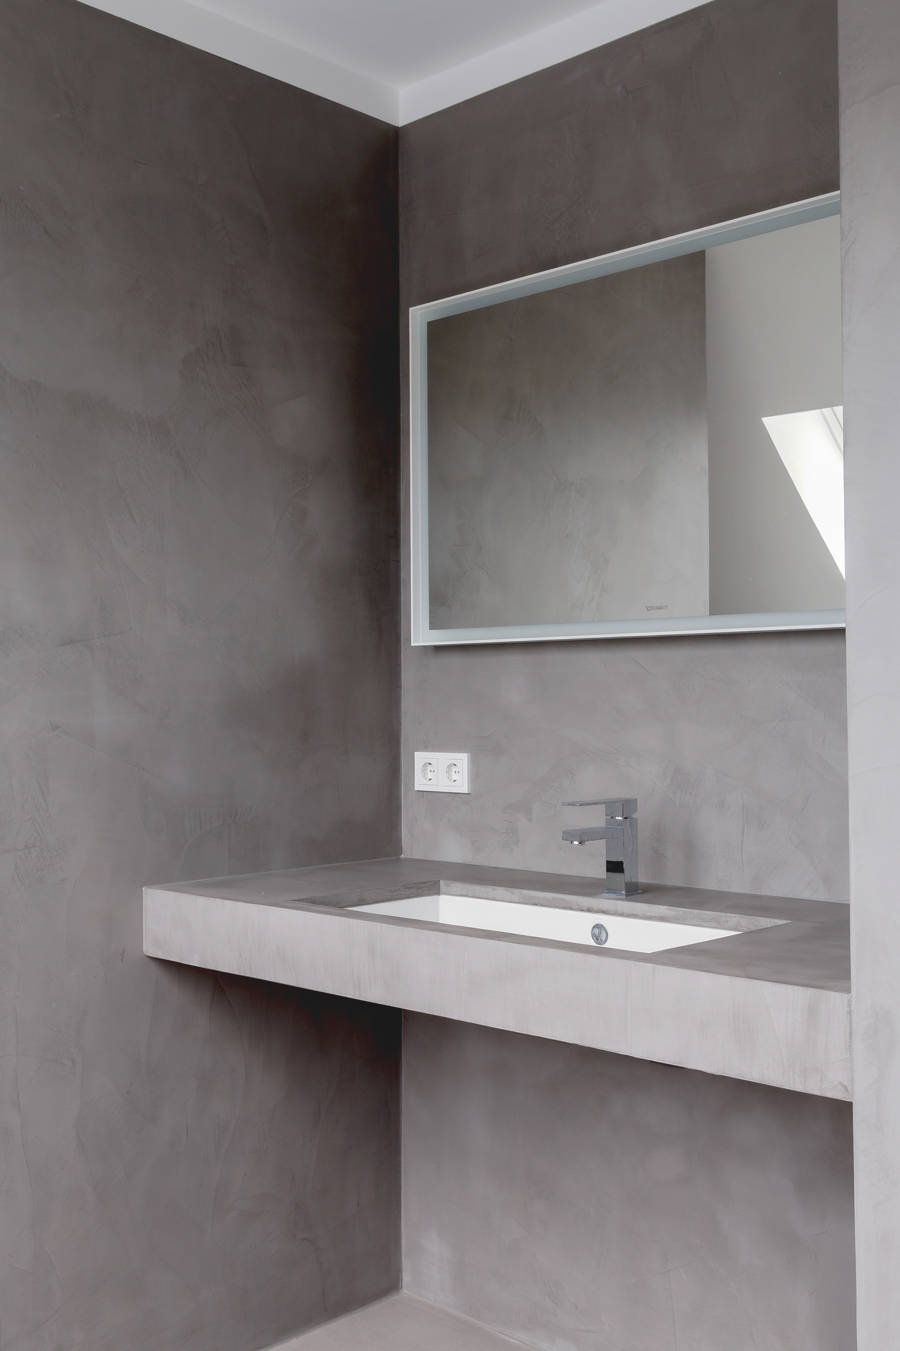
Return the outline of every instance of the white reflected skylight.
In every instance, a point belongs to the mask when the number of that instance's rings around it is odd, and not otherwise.
[[[842,405],[821,409],[764,417],[762,421],[809,514],[840,572],[845,577],[843,414]]]

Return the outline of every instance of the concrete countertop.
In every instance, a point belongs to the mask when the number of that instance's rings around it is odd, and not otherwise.
[[[261,978],[840,1099],[851,1097],[849,1043],[849,906],[839,904],[647,884],[642,895],[624,902],[603,897],[604,879],[414,859],[382,859],[144,888],[144,951],[150,956]],[[646,954],[458,928],[352,910],[356,905],[443,889],[538,904],[695,922],[744,931],[711,942]]]

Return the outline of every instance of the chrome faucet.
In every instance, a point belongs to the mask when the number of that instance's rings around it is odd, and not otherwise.
[[[621,898],[641,893],[638,876],[637,800],[632,798],[567,801],[563,806],[574,807],[602,806],[605,810],[605,822],[603,826],[567,829],[562,832],[562,840],[575,846],[605,840],[607,867],[605,896]]]

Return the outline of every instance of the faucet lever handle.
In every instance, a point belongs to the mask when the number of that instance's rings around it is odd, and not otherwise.
[[[638,811],[638,803],[636,798],[615,798],[613,799],[582,799],[567,801],[561,805],[569,807],[582,807],[601,806],[605,808],[607,817],[612,818],[628,818],[636,816]]]

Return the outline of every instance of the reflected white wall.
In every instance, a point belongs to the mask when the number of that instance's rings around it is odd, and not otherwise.
[[[710,461],[710,602],[712,614],[843,609],[845,585],[840,571],[763,423],[763,418],[842,404],[840,218],[836,216],[707,250],[707,352]]]

